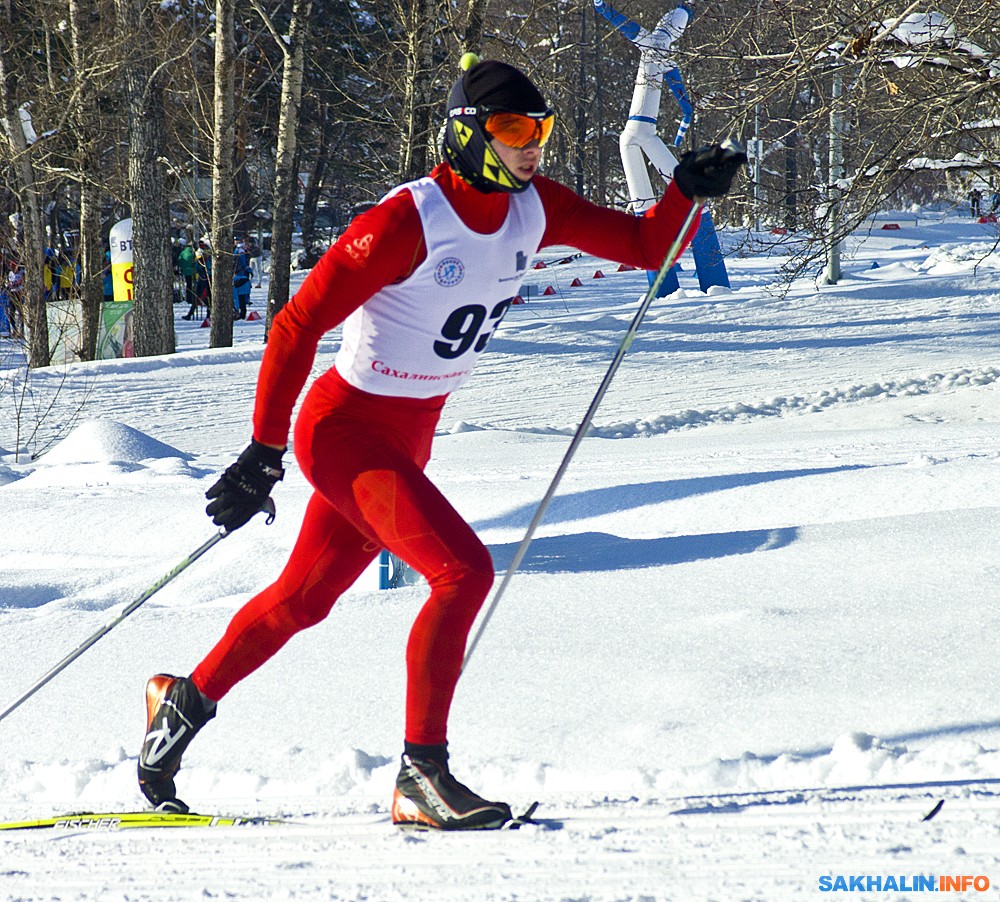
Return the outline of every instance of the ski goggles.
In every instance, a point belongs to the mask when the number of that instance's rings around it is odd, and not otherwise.
[[[541,147],[548,141],[554,127],[555,115],[551,109],[538,114],[525,114],[499,110],[495,111],[479,108],[480,121],[488,134],[507,146],[515,148],[523,148],[533,141],[537,141]]]

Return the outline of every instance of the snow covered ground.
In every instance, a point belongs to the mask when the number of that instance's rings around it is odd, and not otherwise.
[[[698,292],[688,257],[679,292],[654,306],[460,684],[450,737],[454,770],[463,781],[520,809],[540,799],[540,826],[483,835],[400,834],[389,823],[388,806],[401,748],[404,637],[424,595],[419,585],[380,593],[370,571],[319,627],[302,634],[230,694],[188,753],[177,786],[195,811],[286,816],[296,823],[274,828],[1,834],[0,898],[8,900],[576,900],[799,900],[845,894],[857,899],[895,898],[933,885],[951,898],[994,898],[1000,885],[1000,563],[1000,263],[996,226],[923,213],[898,218],[901,229],[860,234],[847,246],[842,283],[819,289],[810,278],[778,290],[781,250],[761,235],[754,255],[741,256],[729,235],[731,291]],[[31,374],[29,398],[18,404],[11,383],[16,356],[4,345],[0,418],[0,629],[0,710],[212,534],[202,494],[247,442],[263,325],[237,322],[235,348],[207,350],[208,330],[177,319],[180,353],[165,358],[80,364]],[[275,493],[279,518],[268,528],[260,518],[213,549],[0,724],[0,820],[141,807],[133,775],[144,724],[143,681],[155,671],[188,672],[218,638],[235,609],[278,572],[293,542],[309,488],[295,467]],[[472,382],[446,408],[429,471],[506,567],[643,294],[646,275],[585,258],[530,273],[535,297],[512,309]],[[337,335],[323,342],[315,373],[331,366]],[[36,436],[24,433],[51,406]]]

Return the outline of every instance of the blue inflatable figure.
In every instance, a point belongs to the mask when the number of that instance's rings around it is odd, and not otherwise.
[[[673,143],[675,147],[680,145],[692,121],[693,107],[685,89],[679,70],[668,54],[691,20],[691,8],[683,3],[665,14],[651,32],[601,0],[594,0],[595,9],[640,50],[640,62],[627,123],[620,136],[620,150],[630,197],[630,208],[637,216],[652,206],[656,201],[648,173],[647,160],[665,181],[670,181],[678,160],[656,132],[663,83],[667,84],[681,109],[682,117]],[[706,291],[713,286],[731,287],[710,212],[706,209],[702,213],[701,222],[691,246],[701,290]],[[670,272],[660,291],[661,296],[678,290],[677,273]]]

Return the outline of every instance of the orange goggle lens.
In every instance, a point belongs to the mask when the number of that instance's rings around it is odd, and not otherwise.
[[[484,128],[490,136],[510,147],[521,148],[536,140],[543,146],[553,131],[555,115],[550,112],[537,117],[511,112],[495,112],[488,115],[484,123]]]

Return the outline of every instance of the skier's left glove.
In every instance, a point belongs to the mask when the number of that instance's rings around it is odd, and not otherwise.
[[[743,149],[734,143],[728,142],[723,145],[706,145],[695,151],[689,151],[682,156],[672,176],[681,192],[689,199],[725,196],[729,192],[734,178],[741,167],[747,164],[748,158]]]
[[[210,501],[205,510],[214,523],[230,533],[243,526],[258,512],[267,509],[269,513],[268,523],[274,519],[274,507],[269,496],[274,485],[283,478],[284,471],[281,465],[284,451],[254,441],[243,451],[236,462],[226,469],[218,481],[205,494]]]

